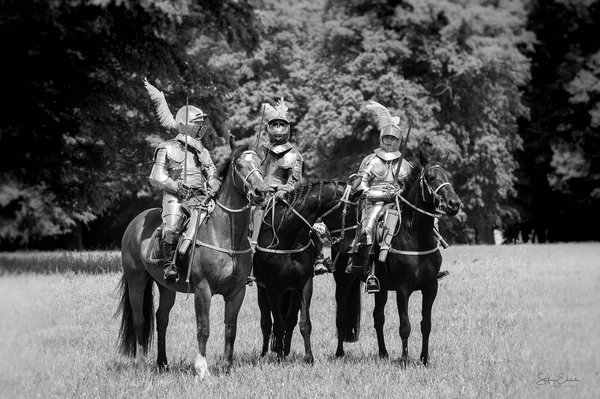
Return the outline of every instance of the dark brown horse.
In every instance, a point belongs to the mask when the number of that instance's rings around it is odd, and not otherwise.
[[[429,341],[432,307],[438,291],[438,274],[440,270],[442,259],[433,231],[435,217],[456,215],[462,204],[451,184],[451,175],[440,163],[429,161],[421,155],[421,167],[415,167],[406,185],[408,194],[404,197],[400,197],[398,202],[402,207],[402,219],[400,229],[392,241],[390,250],[385,262],[376,261],[376,274],[380,281],[381,291],[375,294],[374,322],[378,343],[380,357],[387,357],[388,353],[385,344],[383,329],[385,320],[384,311],[388,296],[388,291],[396,291],[396,298],[400,321],[400,335],[402,342],[401,364],[406,365],[408,361],[408,340],[411,330],[411,326],[408,315],[408,303],[410,295],[416,291],[421,291],[423,296],[421,330],[423,339],[420,360],[426,365],[428,361]],[[338,343],[336,356],[344,356],[343,342],[355,342],[359,335],[357,320],[360,316],[360,283],[358,277],[348,275],[336,270],[336,288]]]
[[[293,331],[298,322],[298,312],[300,312],[300,330],[304,340],[305,350],[304,360],[310,363],[314,360],[311,347],[311,331],[310,308],[313,286],[313,265],[322,245],[316,235],[312,235],[312,225],[318,220],[322,220],[332,233],[335,247],[343,251],[349,248],[354,234],[346,236],[347,232],[356,228],[357,218],[357,199],[361,193],[354,190],[346,183],[331,182],[306,183],[288,195],[287,200],[278,202],[265,212],[257,247],[253,262],[254,272],[258,287],[258,302],[261,313],[261,328],[263,336],[262,356],[266,355],[271,338],[271,350],[275,352],[280,360],[290,353],[291,342]],[[337,267],[345,268],[345,264]]]
[[[245,295],[247,277],[251,269],[251,251],[248,239],[248,227],[250,215],[250,204],[263,202],[268,189],[260,171],[260,158],[254,150],[243,147],[234,150],[232,144],[232,155],[219,170],[223,183],[217,196],[216,205],[205,223],[197,230],[197,239],[189,276],[189,285],[183,277],[177,282],[166,282],[163,277],[162,261],[150,259],[153,232],[162,223],[160,207],[146,210],[134,218],[125,231],[122,241],[122,252],[123,274],[121,281],[121,300],[118,311],[122,313],[120,332],[120,347],[122,352],[135,358],[136,367],[144,368],[145,358],[151,341],[154,321],[153,306],[153,284],[157,283],[160,294],[160,302],[156,313],[158,338],[157,361],[159,368],[167,366],[165,338],[170,312],[175,300],[176,292],[192,292],[194,296],[199,352],[195,361],[195,369],[199,377],[203,378],[209,373],[206,358],[206,346],[210,331],[209,316],[212,295],[223,295],[225,302],[225,342],[224,357],[226,370],[230,369],[233,359],[233,350],[236,333],[238,313]],[[189,257],[183,257],[184,265],[189,264]]]

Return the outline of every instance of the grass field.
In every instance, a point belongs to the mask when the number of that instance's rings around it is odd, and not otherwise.
[[[363,293],[362,331],[359,342],[345,345],[346,357],[337,360],[334,355],[336,342],[333,276],[316,277],[312,309],[314,366],[302,363],[303,347],[300,332],[296,330],[289,359],[280,364],[272,357],[258,358],[261,342],[256,287],[249,287],[240,315],[233,371],[226,375],[213,368],[210,378],[196,383],[193,363],[197,350],[194,327],[193,298],[179,293],[171,318],[167,341],[170,370],[161,374],[155,368],[156,342],[149,353],[149,367],[143,374],[135,371],[130,360],[117,353],[116,340],[120,319],[113,318],[118,298],[116,287],[120,278],[118,253],[69,254],[0,254],[0,398],[155,398],[247,398],[387,397],[392,398],[598,398],[600,389],[600,243],[504,246],[455,246],[443,251],[443,267],[452,273],[441,282],[438,297],[434,305],[429,368],[419,366],[421,293],[414,293],[409,304],[412,327],[409,350],[412,361],[405,370],[396,363],[401,351],[394,294],[390,294],[386,314],[386,336],[390,360],[379,360],[372,318],[373,299]],[[220,357],[223,349],[223,299],[215,296],[212,308],[208,360],[213,366]]]

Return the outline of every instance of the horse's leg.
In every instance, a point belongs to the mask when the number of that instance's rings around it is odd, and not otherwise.
[[[208,369],[208,365],[206,359],[206,346],[210,333],[210,325],[209,321],[211,301],[211,293],[210,288],[206,280],[201,280],[195,289],[195,308],[197,327],[197,337],[199,348],[199,352],[195,361],[195,369],[199,378],[203,379],[210,374]]]
[[[408,311],[408,307],[409,293],[403,288],[401,288],[396,291],[397,295],[397,306],[399,314],[399,322],[400,320],[399,332],[402,342],[402,354],[400,359],[400,363],[402,366],[406,366],[408,362],[408,340],[411,330],[411,325],[409,319]]]
[[[261,315],[260,325],[263,337],[263,343],[261,353],[261,357],[265,356],[268,351],[269,342],[271,334],[272,325],[271,312],[265,288],[259,285],[257,286],[258,294],[258,303]]]
[[[429,338],[431,330],[431,317],[433,304],[437,295],[438,289],[438,282],[435,278],[434,281],[426,288],[422,290],[423,297],[422,300],[422,319],[421,323],[422,341],[422,350],[420,355],[420,359],[424,365],[428,365]]]
[[[313,291],[313,279],[309,278],[302,290],[300,313],[300,320],[299,324],[301,333],[304,339],[305,352],[304,361],[307,363],[313,363],[314,359],[311,346],[311,338],[312,326],[310,316],[310,307]]]
[[[336,357],[343,357],[345,353],[343,345],[347,329],[348,319],[347,303],[349,284],[347,284],[348,279],[344,279],[341,275],[338,279],[336,275],[336,289],[335,293],[336,307],[336,318],[337,340]]]
[[[160,284],[158,284],[160,295],[158,308],[156,312],[157,326],[157,364],[160,369],[165,369],[168,365],[166,353],[166,332],[169,322],[169,315],[176,298],[176,292],[168,289]]]
[[[285,330],[285,320],[282,313],[280,298],[282,297],[279,291],[272,287],[267,287],[266,291],[268,302],[273,318],[273,335],[271,345],[271,351],[276,352],[278,360],[282,361],[284,357],[283,350],[283,337]]]
[[[284,336],[284,356],[290,355],[291,347],[291,343],[293,335],[294,330],[298,322],[298,315],[300,308],[300,300],[299,295],[295,292],[290,290],[283,294],[284,299],[282,305],[282,309],[286,309],[286,324]]]
[[[383,327],[385,322],[385,314],[384,312],[388,297],[388,290],[383,290],[375,294],[375,306],[373,311],[374,325],[376,332],[379,350],[379,358],[387,358],[388,354],[385,343]]]
[[[225,314],[224,318],[225,328],[225,337],[224,358],[226,362],[225,371],[228,372],[231,368],[233,361],[234,344],[236,337],[238,315],[246,293],[246,286],[242,285],[238,292],[228,299],[225,304]]]

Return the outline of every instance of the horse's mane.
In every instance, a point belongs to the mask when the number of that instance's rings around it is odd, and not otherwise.
[[[223,160],[223,163],[219,166],[218,171],[218,176],[221,181],[224,181],[227,173],[231,164],[232,160],[237,158],[241,153],[250,149],[251,143],[245,143],[235,148],[231,154]]]
[[[331,185],[334,192],[334,200],[338,187],[345,185],[348,183],[336,181],[321,181],[308,181],[298,186],[286,194],[285,199],[290,205],[293,208],[300,212],[303,208],[308,197],[314,191],[318,190],[318,194],[317,199],[321,207],[321,196],[324,187]],[[279,223],[278,230],[282,224],[286,222],[289,217],[293,215],[292,209],[280,202],[277,206],[282,207],[283,213]]]
[[[307,198],[311,193],[314,189],[318,188],[319,192],[318,199],[320,202],[321,198],[321,194],[324,186],[329,185],[333,185],[333,189],[335,192],[340,185],[344,185],[347,183],[336,181],[321,181],[309,181],[298,186],[294,189],[290,191],[286,194],[286,199],[291,206],[294,207],[298,204],[301,204],[301,208],[302,207]]]

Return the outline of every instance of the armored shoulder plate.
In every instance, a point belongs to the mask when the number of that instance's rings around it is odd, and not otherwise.
[[[159,149],[164,148],[166,149],[166,156],[171,160],[177,163],[180,163],[184,161],[185,155],[184,149],[182,148],[180,143],[176,140],[170,140],[160,144],[155,151],[155,155]]]
[[[372,171],[374,165],[374,158],[376,163],[377,159],[375,152],[371,154],[367,155],[363,160],[359,168],[359,174],[363,174],[370,175]]]
[[[295,165],[303,163],[303,158],[299,151],[298,151],[296,147],[291,147],[287,152],[286,151],[277,162],[280,167],[287,168],[293,168]]]

